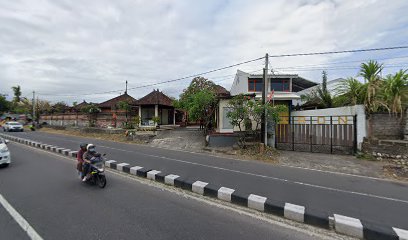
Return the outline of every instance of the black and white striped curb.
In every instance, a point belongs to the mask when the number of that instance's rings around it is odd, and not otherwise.
[[[132,166],[127,163],[122,163],[115,160],[106,160],[105,166],[122,172],[162,183],[193,192],[201,195],[219,199],[228,202],[253,209],[263,212],[279,216],[295,221],[327,229],[334,227],[336,232],[361,239],[387,239],[408,240],[408,231],[403,229],[396,228],[392,228],[338,214],[331,216],[327,213],[321,211],[290,203],[253,194],[244,193],[237,190],[199,180],[193,180],[189,178],[184,178],[178,175],[164,173],[161,171],[139,166]],[[77,151],[58,147],[37,142],[0,133],[3,138],[38,148],[50,151],[74,158],[77,158]]]

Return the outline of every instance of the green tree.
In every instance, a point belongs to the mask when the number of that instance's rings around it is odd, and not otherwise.
[[[2,113],[10,111],[11,105],[12,104],[8,101],[7,100],[5,96],[4,95],[0,95],[0,114],[2,114]]]
[[[283,105],[276,105],[274,106],[269,103],[264,104],[260,101],[257,101],[247,96],[241,94],[234,97],[230,100],[228,105],[231,110],[227,113],[227,117],[232,125],[239,128],[240,142],[241,147],[245,146],[246,139],[248,135],[248,133],[260,137],[260,130],[262,119],[266,109],[266,118],[268,122],[279,123],[279,113],[287,111],[287,107]],[[253,120],[256,124],[254,129],[252,125]],[[243,124],[245,127],[245,131],[242,130]]]
[[[369,60],[371,61],[361,64],[359,75],[364,78],[365,84],[365,92],[364,90],[365,96],[365,100],[364,102],[367,113],[376,112],[379,110],[380,106],[384,105],[378,97],[378,94],[382,84],[382,80],[380,74],[383,69],[383,64],[380,64],[376,61]]]
[[[116,105],[117,109],[125,111],[125,117],[126,121],[125,123],[125,127],[128,127],[128,112],[130,111],[131,107],[129,103],[125,101],[119,101]]]
[[[334,100],[336,106],[338,106],[364,104],[364,98],[366,89],[365,86],[367,86],[361,83],[361,82],[354,78],[349,78],[340,82],[339,86],[336,88],[336,92],[337,96]]]
[[[193,79],[188,88],[184,89],[183,92],[180,96],[179,100],[174,100],[173,103],[174,107],[185,110],[188,112],[189,119],[193,121],[202,120],[207,128],[213,116],[214,111],[216,107],[216,99],[215,84],[207,79],[202,77],[197,77]]]
[[[58,102],[52,105],[51,110],[54,113],[63,113],[68,110],[69,107],[65,102],[61,101],[62,102]]]
[[[91,103],[87,105],[82,107],[81,110],[81,112],[87,114],[88,118],[89,125],[90,127],[94,127],[96,124],[96,117],[99,112],[101,112],[101,109],[94,104],[92,103]]]
[[[21,94],[22,96],[21,88],[18,84],[17,86],[13,86],[12,88],[14,95],[13,102],[16,103],[20,102],[21,100]]]
[[[316,105],[317,107],[322,108],[330,108],[334,106],[333,101],[333,97],[332,97],[330,92],[327,88],[327,72],[323,70],[322,75],[322,84],[317,86],[317,88],[313,90],[310,94],[306,94],[301,96],[302,100],[306,101],[306,104]]]
[[[24,97],[19,99],[21,100],[18,102],[13,103],[13,112],[17,113],[18,114],[28,114],[32,112],[32,104],[31,100],[28,99]]]
[[[408,101],[408,77],[407,70],[401,70],[393,75],[389,75],[385,78],[383,86],[382,96],[389,112],[397,114],[402,112],[407,107]]]

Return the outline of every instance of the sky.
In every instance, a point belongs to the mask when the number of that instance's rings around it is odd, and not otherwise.
[[[9,100],[13,97],[11,86],[21,85],[23,95],[31,98],[33,90],[42,100],[73,102],[102,102],[123,93],[128,80],[129,95],[139,99],[154,89],[159,89],[170,96],[177,97],[190,84],[191,78],[153,86],[145,86],[200,73],[261,57],[267,53],[271,55],[345,50],[408,45],[408,2],[404,0],[385,1],[381,0],[233,0],[206,0],[199,1],[177,0],[114,0],[65,1],[61,0],[18,0],[10,1],[0,0],[0,94],[6,94]],[[270,68],[276,73],[293,73],[316,82],[321,82],[321,70],[327,70],[329,79],[356,77],[360,63],[372,59],[385,63],[384,75],[408,68],[408,49],[376,52],[277,58],[270,58]],[[236,70],[259,73],[265,64],[263,59],[203,76],[230,90]]]

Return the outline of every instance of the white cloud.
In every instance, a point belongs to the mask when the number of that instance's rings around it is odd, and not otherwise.
[[[408,36],[408,3],[402,0],[391,3],[384,1],[300,1],[216,1],[174,1],[166,0],[144,1],[91,1],[81,2],[44,0],[38,1],[0,2],[0,69],[1,93],[11,94],[11,86],[20,84],[25,95],[30,95],[33,90],[43,93],[62,94],[79,94],[123,89],[125,80],[129,81],[130,87],[159,82],[205,71],[262,56],[267,52],[271,54],[322,51],[401,45],[405,43]],[[272,58],[271,63],[274,68],[302,65],[325,64],[335,61],[346,61],[369,58],[381,58],[407,54],[406,50],[386,53],[352,54],[289,58]],[[179,82],[132,90],[130,94],[138,99],[154,88],[159,88],[173,96],[178,96],[190,81],[184,80]],[[97,102],[103,101],[118,94],[69,97],[47,96],[52,101],[64,100],[69,102],[85,100]],[[236,73],[236,68],[208,75],[229,89],[233,77],[224,76]],[[301,75],[316,81],[320,81],[320,70],[312,71],[297,71]],[[329,78],[354,75],[357,70],[329,71]],[[238,68],[249,71],[261,69],[263,62],[259,61]]]

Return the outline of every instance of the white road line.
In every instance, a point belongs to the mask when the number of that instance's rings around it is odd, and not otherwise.
[[[14,209],[4,197],[0,194],[0,203],[13,218],[28,235],[32,240],[41,240],[43,239],[31,226],[18,212]]]
[[[349,176],[354,177],[366,179],[377,180],[387,182],[399,182],[401,181],[386,179],[382,178],[359,175],[348,173],[337,172],[325,170],[316,169],[304,167],[295,166],[287,164],[283,164],[276,167],[284,167],[304,170],[330,174]],[[204,153],[188,151],[186,150],[174,149],[156,146],[142,145],[137,145],[138,147],[143,148],[156,148],[160,149],[173,151],[177,152],[181,152],[199,155],[203,155],[206,156],[209,154]],[[230,160],[245,162],[250,162],[253,160],[239,159],[222,156],[212,155],[212,157]],[[104,146],[101,147],[104,147],[121,151],[130,152],[136,152],[134,151],[129,151],[121,149]],[[61,139],[57,137],[44,136],[44,135],[41,137],[52,139]],[[66,141],[78,143],[78,141],[65,139],[63,140]],[[84,138],[86,137],[73,136],[72,137]],[[123,143],[126,144],[131,145],[133,144],[127,143]],[[102,141],[104,140],[102,139],[97,139]]]
[[[100,144],[99,147],[104,148],[116,150],[124,152],[133,153],[151,157],[159,158],[171,161],[184,163],[199,166],[220,170],[225,171],[236,173],[268,179],[305,186],[320,189],[336,192],[344,193],[362,196],[380,199],[408,204],[408,200],[405,200],[388,197],[367,193],[364,193],[339,189],[335,188],[312,184],[296,181],[289,180],[281,178],[274,177],[258,174],[245,172],[238,170],[236,170],[220,167],[187,161],[183,160],[166,157],[138,152],[121,149],[105,146]],[[66,141],[72,141],[71,139]]]

